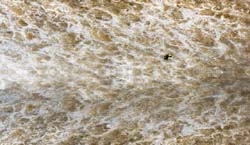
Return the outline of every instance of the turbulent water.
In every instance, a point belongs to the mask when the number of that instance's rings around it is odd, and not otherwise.
[[[250,0],[245,0],[0,0],[0,145],[133,145],[246,145],[250,143]],[[163,59],[166,54],[173,55],[168,59]]]

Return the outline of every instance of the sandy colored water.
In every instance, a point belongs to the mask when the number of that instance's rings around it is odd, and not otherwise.
[[[0,145],[7,145],[248,145],[250,141],[250,0],[245,0],[0,0]],[[169,60],[163,60],[166,54],[173,55]]]

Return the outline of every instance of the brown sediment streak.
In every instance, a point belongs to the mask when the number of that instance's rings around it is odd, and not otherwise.
[[[56,144],[60,145],[79,144],[108,144],[155,145],[162,144],[167,145],[202,144],[249,144],[250,140],[250,43],[250,0],[115,0],[22,0],[17,1],[1,0],[0,5],[0,144]]]

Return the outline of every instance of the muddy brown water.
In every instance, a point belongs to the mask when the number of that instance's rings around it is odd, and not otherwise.
[[[17,0],[0,0],[0,145],[7,145],[96,145],[245,145],[250,144],[250,0],[244,0],[150,0]],[[164,59],[167,54],[172,55],[168,59]]]

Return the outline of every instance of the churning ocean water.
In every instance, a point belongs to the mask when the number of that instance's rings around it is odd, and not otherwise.
[[[244,0],[0,0],[0,145],[248,145],[250,141],[250,0]]]

